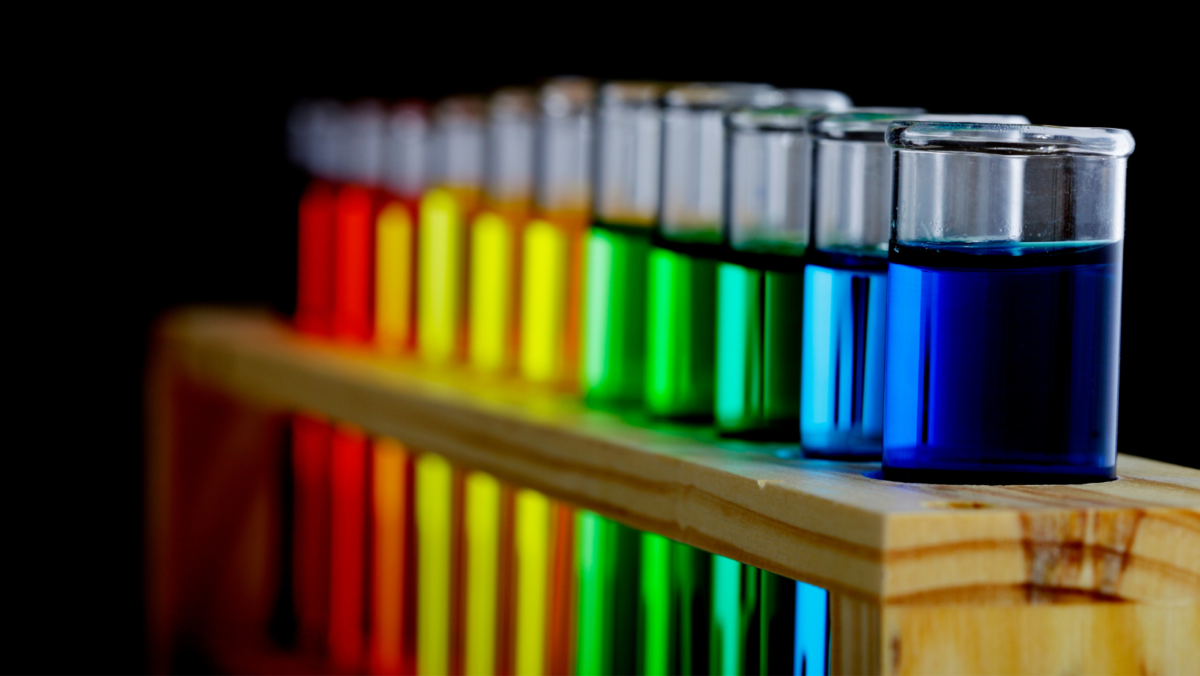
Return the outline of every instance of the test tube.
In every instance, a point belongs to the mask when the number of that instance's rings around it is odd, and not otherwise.
[[[1126,163],[1135,146],[1131,134],[1125,130],[947,122],[901,122],[886,132],[896,178],[889,253],[886,397],[883,431],[883,469],[885,479],[945,483],[1074,483],[1110,480],[1115,477],[1121,289]]]
[[[539,89],[539,108],[536,162],[535,217],[524,231],[519,368],[522,376],[532,381],[550,383],[572,390],[578,382],[584,247],[583,237],[591,207],[592,127],[595,87],[591,81],[579,78],[558,78],[548,82]]]
[[[889,123],[898,118],[920,118],[919,111],[876,109],[824,116],[813,121],[815,144],[814,240],[805,274],[804,330],[802,350],[801,445],[806,456],[839,459],[875,460],[881,455],[884,408],[884,370],[888,241],[892,187],[891,156],[883,137]],[[1021,116],[978,116],[950,115],[959,120],[1026,122]]]
[[[471,231],[470,328],[468,359],[473,366],[481,371],[495,373],[515,368],[518,346],[519,308],[521,261],[521,235],[531,212],[533,191],[533,166],[536,99],[532,90],[509,88],[494,93],[488,100],[485,141],[485,185],[482,210],[473,222]]]
[[[414,349],[416,344],[416,239],[418,206],[421,194],[426,187],[429,123],[426,106],[419,102],[405,102],[387,111],[383,157],[383,188],[380,207],[376,220],[375,305],[374,337],[377,347],[385,353],[396,354]]]
[[[662,132],[661,96],[665,86],[647,82],[612,82],[601,87],[597,112],[596,196],[593,222],[589,233],[584,346],[584,390],[588,403],[604,405],[641,404],[644,390],[645,302],[646,265],[651,235],[659,208]]]
[[[588,238],[583,370],[585,397],[594,405],[640,404],[644,386],[645,296],[646,264],[650,237],[659,206],[662,125],[660,99],[665,85],[648,82],[612,82],[601,87],[596,116],[597,147],[594,216]],[[638,532],[589,511],[579,511],[577,525],[579,591],[577,675],[637,672]]]
[[[479,206],[482,191],[484,135],[482,98],[473,96],[455,96],[441,101],[434,107],[431,140],[431,187],[421,199],[418,233],[418,351],[428,361],[439,363],[465,358],[467,351],[467,291],[468,249],[466,224],[471,222]]]
[[[332,165],[333,130],[341,105],[333,101],[321,101],[298,106],[288,120],[292,155],[309,176],[299,206],[297,301],[295,323],[297,330],[310,335],[327,336],[332,335],[333,315],[333,250],[335,189]]]
[[[713,412],[713,393],[716,263],[721,250],[726,174],[726,132],[723,117],[729,109],[754,104],[769,96],[772,102],[778,101],[778,92],[765,85],[739,84],[694,84],[671,89],[664,95],[662,188],[658,223],[649,255],[647,289],[647,317],[644,404],[647,412],[654,416],[681,418],[710,418]]]
[[[826,105],[841,106],[848,100],[840,92],[793,90],[789,93],[815,107],[801,108],[790,106],[738,110],[729,116],[730,170],[725,228],[729,250],[718,268],[715,423],[723,434],[785,440],[798,438],[801,321],[796,308],[802,304],[803,258],[809,240],[812,144],[807,129],[809,118],[824,111]]]
[[[374,303],[374,271],[375,219],[379,188],[382,175],[384,118],[383,110],[377,102],[368,100],[357,103],[347,109],[341,119],[340,134],[335,153],[340,184],[335,209],[333,315],[333,332],[336,339],[360,343],[369,341],[373,333]]]

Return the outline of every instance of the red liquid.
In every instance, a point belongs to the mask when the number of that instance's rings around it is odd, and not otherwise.
[[[293,595],[297,626],[298,645],[304,653],[323,653],[327,630],[329,591],[329,486],[328,482],[332,428],[326,421],[300,414],[293,416],[293,465],[295,488],[294,537],[293,547],[294,563]]]
[[[345,185],[338,192],[335,210],[333,297],[333,334],[336,339],[367,343],[373,336],[374,280],[374,201],[372,191],[355,185]]]
[[[333,187],[325,181],[313,180],[303,194],[299,207],[298,272],[297,303],[295,321],[297,329],[305,333],[317,335],[330,335],[332,331],[333,301],[333,255],[335,195]]]
[[[335,428],[332,436],[331,481],[331,515],[328,642],[330,662],[334,671],[357,672],[362,668],[365,638],[365,610],[368,515],[368,491],[370,468],[367,439],[360,431],[340,426]]]

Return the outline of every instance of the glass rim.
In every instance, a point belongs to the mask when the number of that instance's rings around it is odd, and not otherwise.
[[[537,97],[534,89],[523,87],[504,87],[493,92],[487,101],[487,108],[489,115],[532,115],[536,113],[537,105]]]
[[[925,113],[924,109],[917,107],[859,107],[848,111],[822,114],[812,117],[808,131],[818,138],[840,140],[851,136],[863,134],[879,134],[881,142],[891,122],[900,119],[913,119]]]
[[[765,96],[771,98],[773,102],[778,99],[777,89],[764,83],[726,82],[695,82],[669,88],[662,96],[664,108],[701,111],[708,110],[723,110],[752,103],[757,99]]]
[[[815,108],[808,108],[790,105],[762,107],[744,107],[731,111],[728,118],[728,125],[732,128],[739,130],[779,131],[806,131],[811,118],[826,111]]]
[[[600,87],[598,99],[601,106],[651,107],[658,106],[665,91],[671,86],[667,83],[652,81],[619,80],[606,82]]]
[[[596,87],[594,81],[588,78],[573,76],[564,76],[549,79],[538,89],[538,100],[542,114],[552,117],[566,117],[591,113],[594,106],[596,95]]]
[[[1133,152],[1135,144],[1132,134],[1124,129],[1096,127],[1067,127],[1043,125],[1004,124],[970,122],[946,122],[897,119],[890,124],[886,133],[886,141],[891,148],[901,150],[936,152],[965,152],[1009,155],[1042,156],[1072,155],[1106,157],[1117,159],[1127,158]]]

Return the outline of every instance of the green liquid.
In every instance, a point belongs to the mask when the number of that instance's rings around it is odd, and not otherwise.
[[[590,512],[579,511],[577,525],[578,607],[577,662],[576,673],[580,676],[594,676],[604,674],[631,674],[636,672],[638,554],[639,534],[634,530]]]
[[[649,250],[647,290],[647,310],[644,405],[648,414],[663,417],[694,417],[711,416],[713,411],[716,265],[715,260],[653,246]]]
[[[641,641],[638,651],[638,672],[647,676],[665,676],[669,674],[708,675],[709,640],[709,572],[710,554],[652,533],[641,533],[641,587],[638,628]]]
[[[800,358],[799,350],[802,334],[803,273],[761,270],[723,261],[718,267],[718,288],[715,419],[719,431],[728,434],[790,438],[798,436],[799,420]]]
[[[738,676],[742,674],[753,674],[759,672],[759,620],[760,578],[765,573],[754,567],[714,554],[712,558],[712,624],[710,640],[710,653],[711,673],[720,676]]]
[[[589,233],[587,273],[585,294],[586,300],[583,360],[585,393],[589,402],[604,404],[640,404],[643,397],[644,381],[646,274],[651,228],[629,227],[595,223]]]

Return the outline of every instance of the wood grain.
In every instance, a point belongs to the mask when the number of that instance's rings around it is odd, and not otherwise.
[[[1200,472],[1128,455],[1120,456],[1117,482],[1075,486],[946,486],[891,483],[870,477],[879,466],[798,459],[796,447],[721,440],[706,429],[650,423],[635,414],[589,410],[574,396],[514,380],[481,376],[464,367],[436,368],[416,361],[302,339],[268,315],[196,308],[174,314],[160,324],[158,346],[196,378],[272,407],[313,411],[432,452],[626,523],[865,601],[917,607],[979,599],[1000,607],[1035,604],[1071,605],[1075,601],[1136,601],[1195,606],[1200,600]]]

